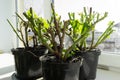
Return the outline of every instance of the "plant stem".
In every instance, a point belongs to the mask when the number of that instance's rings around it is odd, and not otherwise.
[[[61,34],[60,29],[61,26],[59,26],[59,22],[57,22],[56,16],[53,4],[51,4],[52,9],[53,13],[54,22],[56,31],[57,34],[60,42],[60,47],[59,45],[60,49],[58,50],[60,50],[58,55],[62,56],[62,49],[63,47]]]
[[[92,39],[91,44],[89,50],[91,50],[94,42],[94,29],[92,32]]]
[[[26,48],[26,45],[24,41],[19,35],[12,24],[11,23],[7,18],[7,20],[8,22],[17,36],[20,40],[20,42],[21,40],[23,44]]]
[[[94,49],[96,47],[106,39],[114,30],[113,31],[112,26],[114,22],[111,22],[109,26],[104,32],[98,39],[96,43],[93,47]]]

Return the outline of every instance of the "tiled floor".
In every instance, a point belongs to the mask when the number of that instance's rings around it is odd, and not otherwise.
[[[14,72],[14,63],[13,56],[10,54],[3,54],[5,55],[1,54],[0,55],[0,80],[11,80],[11,76]],[[99,69],[97,69],[97,75],[96,80],[120,80],[120,73],[118,72],[110,71]],[[40,80],[42,79],[37,79]]]

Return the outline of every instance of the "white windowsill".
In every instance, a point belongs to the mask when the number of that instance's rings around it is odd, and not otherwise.
[[[0,80],[11,80],[11,75],[15,72],[14,69],[14,59],[12,55],[10,54],[0,54]],[[97,75],[96,80],[120,80],[120,75],[119,77],[120,73],[120,72],[110,71],[101,69],[97,69]],[[38,80],[40,80],[39,78]]]
[[[110,53],[106,52],[102,52],[100,56],[99,55],[99,60],[98,64],[101,65],[105,66],[107,69],[107,66],[109,70],[120,72],[120,54],[117,54],[113,52]]]
[[[96,80],[120,80],[120,72],[109,71],[100,69],[97,69],[97,73]]]

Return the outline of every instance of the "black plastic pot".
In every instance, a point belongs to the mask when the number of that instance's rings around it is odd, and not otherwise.
[[[11,50],[14,56],[15,64],[16,73],[16,77],[21,80],[33,80],[42,76],[41,63],[39,60],[39,57],[44,54],[44,53],[46,49],[45,47],[40,47],[38,48],[34,49],[36,48],[31,48],[27,49],[21,48],[13,49]]]
[[[79,56],[83,57],[84,61],[83,59],[83,63],[81,67],[80,66],[80,71],[79,80],[95,80],[96,76],[96,72],[98,63],[99,56],[101,52],[100,50],[96,49],[95,50],[84,52],[80,52],[79,50],[78,55],[81,55]]]
[[[42,61],[42,68],[43,76],[44,80],[79,80],[79,74],[81,63],[82,65],[81,61],[80,61],[73,63],[58,63],[52,62]]]

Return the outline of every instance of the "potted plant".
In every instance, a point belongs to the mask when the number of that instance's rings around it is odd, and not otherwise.
[[[41,45],[41,44],[38,40],[38,38],[35,32],[34,31],[34,26],[36,26],[28,19],[35,20],[33,21],[37,23],[39,23],[35,25],[37,25],[43,22],[44,25],[45,22],[46,21],[36,15],[34,11],[33,11],[31,7],[30,10],[27,11],[23,13],[23,14],[25,18],[23,19],[17,12],[16,14],[19,19],[19,27],[16,29],[8,19],[7,20],[13,30],[20,41],[22,41],[22,42],[24,46],[22,47],[18,47],[11,50],[13,55],[14,55],[15,62],[15,66],[16,72],[17,73],[13,74],[15,78],[17,78],[23,80],[32,80],[42,76],[41,63],[39,60],[39,57],[44,54],[46,50],[45,46]],[[27,18],[29,17],[29,19]],[[30,35],[31,34],[33,35]]]
[[[85,7],[84,6],[84,11],[79,14],[79,17],[81,18],[76,19],[74,13],[69,13],[69,17],[71,26],[72,29],[70,29],[70,33],[69,33],[71,36],[71,40],[72,38],[73,44],[78,38],[82,38],[81,39],[77,45],[75,50],[74,51],[76,52],[76,56],[80,55],[81,56],[82,56],[84,60],[83,63],[82,67],[80,67],[80,73],[79,78],[80,76],[79,80],[95,80],[96,76],[96,70],[98,62],[99,54],[100,56],[101,51],[98,47],[98,45],[99,45],[109,37],[110,37],[110,33],[111,35],[113,31],[114,31],[112,27],[113,27],[113,23],[114,23],[113,21],[109,22],[109,24],[107,28],[101,35],[102,36],[97,36],[97,40],[95,34],[95,30],[96,24],[100,22],[106,18],[108,13],[106,11],[102,17],[99,13],[92,11],[92,8],[91,8],[87,11]],[[89,45],[88,42],[88,38],[89,40]]]
[[[74,48],[79,41],[81,39],[78,39],[75,43],[70,45],[66,47],[65,48],[66,44],[65,46],[65,40],[66,36],[70,36],[66,34],[69,30],[69,20],[63,21],[61,21],[61,17],[57,14],[56,13],[54,9],[54,5],[52,4],[51,4],[53,15],[52,13],[51,20],[48,20],[49,27],[44,27],[44,25],[36,26],[36,30],[35,32],[37,33],[38,37],[41,42],[48,50],[48,54],[41,56],[40,59],[42,63],[42,68],[43,76],[44,80],[78,80],[79,78],[79,71],[81,64],[82,66],[82,61],[83,59],[79,56],[73,56],[75,55],[73,51]],[[42,30],[43,29],[45,30]]]

